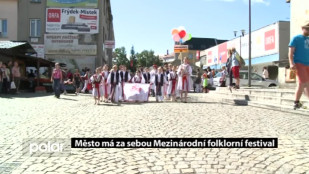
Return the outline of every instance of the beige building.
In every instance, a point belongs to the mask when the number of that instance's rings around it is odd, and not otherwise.
[[[16,0],[0,0],[0,41],[7,40],[17,40],[17,34],[18,26],[17,28],[18,5],[18,1]]]
[[[302,32],[301,26],[305,24],[305,23],[309,23],[309,1],[307,0],[286,0],[287,3],[290,3],[290,39],[297,35],[301,34]],[[281,77],[281,79],[279,79],[281,83],[281,86],[286,87],[290,87],[294,88],[296,85],[296,80],[291,80],[287,78],[288,76],[289,69],[285,68],[280,68],[279,71],[279,73],[283,74]],[[282,64],[286,65],[288,68],[289,64],[288,59],[287,61]]]
[[[36,56],[50,60],[66,64],[68,69],[80,69],[87,67],[93,70],[97,67],[105,64],[112,65],[112,44],[114,40],[113,18],[111,10],[111,5],[110,0],[85,0],[81,2],[76,0],[0,0],[0,40],[10,40],[27,41],[37,52]],[[104,45],[105,41],[110,41],[106,47]]]
[[[290,17],[291,23],[291,33],[290,38],[294,37],[294,36],[302,33],[301,28],[302,24],[303,26],[305,22],[309,22],[309,1],[307,0],[289,0],[286,2],[290,3],[291,11]]]

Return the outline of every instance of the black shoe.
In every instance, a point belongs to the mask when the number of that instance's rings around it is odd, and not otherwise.
[[[295,103],[294,104],[294,110],[299,109],[302,107],[302,104],[299,102]]]

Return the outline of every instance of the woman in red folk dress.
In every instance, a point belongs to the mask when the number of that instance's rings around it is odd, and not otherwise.
[[[105,102],[106,102],[107,104],[108,100],[110,93],[110,86],[107,82],[107,81],[109,74],[109,67],[106,65],[104,65],[101,74],[104,80],[102,82],[103,87],[104,101]]]
[[[101,87],[100,86],[101,83],[104,79],[101,74],[101,69],[99,68],[96,69],[96,74],[93,75],[90,79],[91,82],[93,87],[92,93],[94,97],[95,101],[95,105],[99,105],[100,99],[100,97],[103,97],[103,92]]]
[[[192,69],[190,65],[189,66],[189,61],[187,57],[184,58],[184,62],[183,64],[179,66],[177,73],[179,77],[178,84],[178,90],[180,91],[181,97],[181,101],[187,103],[187,97],[188,93],[191,89],[193,85],[193,83],[191,77],[192,73]],[[185,94],[184,98],[183,99],[183,94]]]

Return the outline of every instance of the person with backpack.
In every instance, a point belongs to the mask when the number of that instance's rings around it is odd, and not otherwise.
[[[232,78],[231,76],[233,75],[236,82],[236,86],[235,84],[234,89],[239,89],[240,87],[240,79],[239,74],[241,63],[240,63],[242,58],[240,57],[235,48],[232,48],[228,53],[230,60],[230,65],[231,63],[230,68],[231,66],[230,73],[231,71],[230,76],[230,89],[232,85]]]

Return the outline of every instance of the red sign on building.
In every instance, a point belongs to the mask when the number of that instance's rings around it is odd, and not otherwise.
[[[196,59],[199,60],[200,60],[200,51],[197,51],[196,54]]]
[[[221,60],[221,63],[226,63],[227,61],[227,42],[223,43],[218,46],[218,60]]]
[[[212,63],[212,51],[209,51],[207,55],[208,64]]]
[[[276,43],[275,38],[275,29],[274,29],[272,30],[271,30],[267,32],[265,32],[265,51],[271,50],[275,49],[275,43],[276,45],[275,41]]]
[[[59,9],[48,9],[47,16],[48,14],[47,18],[47,22],[60,22],[61,20],[61,10]]]

